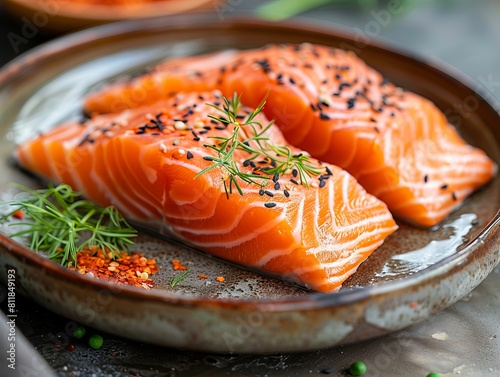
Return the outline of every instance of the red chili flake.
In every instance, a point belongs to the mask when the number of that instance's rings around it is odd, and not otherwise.
[[[174,271],[179,271],[177,270],[183,271],[187,269],[188,268],[179,261],[181,260],[175,259],[170,262],[174,265],[173,266]]]
[[[217,278],[216,276],[216,280],[220,282],[224,282],[225,280],[226,279],[222,276],[218,276]]]
[[[141,254],[122,252],[120,257],[113,260],[113,255],[107,250],[104,251],[95,247],[77,253],[77,267],[70,267],[71,270],[75,270],[82,274],[90,274],[97,278],[114,282],[119,284],[132,285],[147,289],[154,287],[153,281],[150,279],[150,275],[156,274],[159,270],[155,259],[147,259]]]
[[[208,276],[204,274],[200,274],[197,276],[201,279],[207,279],[208,277]]]
[[[70,344],[70,345],[67,346],[67,350],[72,352],[75,351],[76,348],[75,345]]]
[[[11,215],[15,218],[19,219],[23,219],[25,215],[23,211],[22,210],[18,210],[16,211]]]
[[[418,307],[418,303],[417,302],[413,302],[409,304],[410,308],[414,309]]]

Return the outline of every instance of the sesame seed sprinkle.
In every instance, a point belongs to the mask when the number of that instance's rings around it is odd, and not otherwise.
[[[269,202],[264,204],[265,206],[265,207],[269,208],[273,208],[276,207],[276,203],[272,202]]]

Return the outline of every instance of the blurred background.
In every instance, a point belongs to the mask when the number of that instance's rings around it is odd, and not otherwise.
[[[495,0],[207,0],[5,0],[0,3],[0,67],[25,52],[56,37],[96,24],[134,17],[195,12],[216,15],[221,23],[239,17],[256,17],[274,21],[299,21],[348,31],[365,43],[381,40],[423,60],[440,60],[469,76],[484,93],[490,93],[489,102],[500,112],[500,1]],[[26,336],[33,352],[39,352],[58,376],[217,376],[230,374],[247,376],[317,376],[327,374],[342,376],[342,367],[351,360],[361,359],[374,364],[381,355],[386,357],[380,375],[373,372],[368,376],[426,376],[428,371],[437,370],[444,376],[500,376],[499,320],[500,298],[498,292],[500,273],[498,269],[470,295],[443,312],[401,334],[354,345],[304,354],[257,357],[208,355],[164,349],[107,336],[105,349],[94,351],[83,345],[72,351],[54,348],[54,339],[63,332],[66,320],[20,297],[18,327]],[[0,293],[6,289],[0,283]]]

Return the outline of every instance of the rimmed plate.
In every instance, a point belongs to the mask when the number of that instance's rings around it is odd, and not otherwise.
[[[74,30],[89,26],[123,20],[176,15],[196,10],[208,9],[215,6],[211,0],[170,0],[135,2],[125,2],[121,4],[117,4],[102,2],[81,2],[69,0],[65,1],[56,1],[8,0],[3,1],[7,9],[12,13],[25,18],[23,22],[30,27],[29,23],[33,24],[32,28],[40,29],[50,32],[60,32]]]
[[[499,261],[500,237],[500,181],[499,177],[477,194],[435,231],[421,230],[404,225],[362,265],[341,291],[331,294],[318,294],[220,262],[178,245],[146,236],[141,237],[138,249],[158,258],[162,271],[156,278],[157,288],[149,290],[114,285],[71,272],[53,263],[0,233],[0,277],[6,282],[7,269],[16,269],[16,289],[46,307],[77,322],[129,338],[161,345],[211,352],[262,353],[312,350],[365,339],[394,331],[417,322],[448,306],[468,293],[488,275]],[[297,24],[274,24],[253,20],[222,22],[205,15],[120,23],[88,30],[47,44],[12,62],[0,72],[0,164],[0,191],[5,199],[13,192],[6,182],[15,181],[35,187],[38,183],[18,170],[9,159],[15,144],[64,120],[81,116],[81,97],[104,82],[139,73],[165,58],[229,48],[252,48],[268,43],[309,42],[351,49],[397,84],[428,97],[440,107],[468,141],[484,149],[491,157],[500,162],[500,117],[489,104],[476,93],[465,78],[456,79],[436,67],[379,45],[360,45],[350,36],[338,31]],[[173,274],[170,261],[178,257],[193,270],[189,277],[173,288],[169,284]],[[213,279],[220,274],[227,279],[222,284]],[[208,275],[209,279],[197,279],[199,272]]]

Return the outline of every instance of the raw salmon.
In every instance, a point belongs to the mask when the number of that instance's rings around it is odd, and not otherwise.
[[[237,148],[234,152],[234,165],[242,172],[260,174],[257,184],[236,178],[242,193],[233,186],[233,192],[229,194],[230,178],[227,170],[217,167],[197,176],[204,169],[213,165],[220,154],[209,145],[219,145],[221,138],[227,138],[234,134],[234,124],[225,124],[209,118],[208,114],[221,115],[206,103],[221,104],[220,93],[180,94],[150,106],[125,111],[117,115],[98,115],[84,124],[74,123],[65,124],[18,147],[17,158],[23,167],[54,183],[65,182],[102,206],[115,205],[126,217],[223,259],[301,284],[314,290],[324,292],[335,291],[357,268],[397,227],[385,204],[365,191],[349,173],[337,167],[310,159],[309,164],[319,170],[301,182],[296,166],[288,168],[281,174],[270,174],[266,171],[277,164],[265,156],[259,154],[249,161],[249,152]],[[277,126],[272,125],[265,134],[269,139],[266,145],[287,146]],[[257,148],[256,142],[249,139],[253,135],[251,126],[241,126],[241,141],[249,140],[248,147]],[[240,107],[238,119],[248,118],[249,109]],[[263,125],[269,124],[263,114],[255,118]],[[291,147],[290,152],[299,159],[301,152]]]
[[[295,45],[270,45],[257,50],[239,51],[226,51],[213,54],[170,60],[161,64],[153,72],[124,84],[112,85],[89,96],[85,107],[88,112],[106,113],[147,104],[163,98],[171,92],[219,88],[227,96],[234,92],[243,93],[243,100],[249,106],[255,106],[268,91],[268,101],[265,111],[268,118],[274,119],[286,138],[292,145],[307,151],[314,157],[346,169],[370,192],[386,203],[394,215],[416,225],[431,227],[443,220],[473,192],[490,180],[497,168],[484,152],[467,144],[434,104],[418,95],[405,91],[384,79],[381,74],[368,66],[351,52],[310,44]]]

